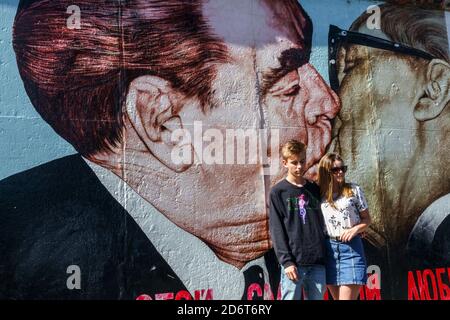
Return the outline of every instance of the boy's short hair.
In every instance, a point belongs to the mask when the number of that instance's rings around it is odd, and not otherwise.
[[[293,139],[287,142],[283,145],[281,149],[281,153],[283,160],[286,160],[291,157],[295,155],[299,155],[304,152],[306,151],[306,145],[303,143]]]

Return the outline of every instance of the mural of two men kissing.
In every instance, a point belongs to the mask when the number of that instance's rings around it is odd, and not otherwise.
[[[21,78],[31,103],[46,122],[79,152],[12,175],[0,181],[0,299],[277,299],[280,270],[269,239],[267,203],[270,187],[285,175],[278,161],[278,147],[292,137],[307,144],[307,177],[315,180],[315,166],[327,150],[339,150],[349,168],[349,179],[363,185],[375,223],[365,239],[369,263],[381,266],[383,298],[406,299],[408,270],[449,266],[448,237],[450,180],[448,174],[449,84],[449,53],[444,12],[391,5],[381,5],[381,30],[366,28],[367,13],[341,27],[362,41],[353,44],[350,36],[334,44],[329,86],[310,62],[314,23],[297,0],[188,0],[135,0],[125,1],[83,0],[24,0],[19,2],[13,28],[13,45]],[[245,147],[244,162],[239,161],[240,145],[230,137],[230,131],[248,133],[248,147],[252,142],[251,131],[258,137],[255,149]],[[79,28],[69,28],[67,8],[75,3],[81,12]],[[70,288],[68,267],[76,266],[81,278],[76,289]],[[423,56],[396,48],[395,43],[427,53]],[[182,150],[187,161],[174,161],[174,150]],[[392,48],[374,45],[377,38],[392,42]],[[276,167],[268,175],[267,162]],[[174,140],[177,131],[185,134]]]
[[[380,29],[367,27],[370,14],[364,13],[353,22],[349,30],[345,32],[330,28],[330,41],[334,36],[339,44],[333,49],[331,43],[328,51],[335,56],[335,65],[330,64],[330,78],[332,87],[339,95],[342,107],[333,127],[333,140],[330,149],[340,152],[349,166],[349,179],[359,181],[367,192],[374,223],[366,239],[376,250],[369,259],[372,263],[380,266],[383,279],[380,287],[385,296],[400,299],[449,299],[443,292],[443,286],[448,285],[450,256],[449,243],[450,185],[448,150],[450,143],[449,135],[450,65],[447,26],[450,20],[445,11],[424,9],[411,6],[387,5],[380,6]]]

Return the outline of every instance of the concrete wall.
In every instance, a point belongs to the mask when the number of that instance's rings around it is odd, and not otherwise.
[[[409,10],[402,7],[382,8],[380,17],[376,10],[354,30],[425,51],[429,58],[407,48],[403,52],[373,48],[369,39],[362,40],[366,46],[347,43],[337,55],[339,86],[329,87],[328,31],[330,23],[346,30],[375,1],[299,1],[313,24],[312,45],[309,63],[302,60],[308,50],[308,18],[293,1],[214,1],[183,7],[176,0],[173,7],[152,7],[151,1],[119,6],[119,2],[105,6],[87,1],[24,1],[14,29],[18,1],[0,1],[0,152],[1,205],[4,260],[0,298],[33,298],[58,296],[69,299],[111,298],[140,299],[187,298],[204,299],[277,298],[280,271],[271,249],[266,209],[270,188],[285,175],[276,149],[292,137],[307,144],[306,177],[316,179],[317,162],[328,151],[339,151],[349,169],[346,180],[358,183],[366,194],[373,222],[364,240],[368,265],[380,267],[381,288],[362,288],[362,298],[403,299],[446,298],[445,280],[438,280],[449,265],[448,224],[450,180],[448,174],[450,74],[447,33],[447,14],[439,10]],[[242,134],[244,129],[249,136],[247,149],[226,137]],[[422,270],[429,270],[423,278],[429,282],[429,296],[420,291]],[[65,252],[54,269],[52,253]],[[98,207],[94,195],[111,206]],[[108,222],[108,210],[121,212]],[[105,239],[105,233],[115,231],[119,237]],[[168,19],[175,11],[183,22]],[[114,219],[127,222],[118,228]],[[147,258],[136,258],[143,249]],[[86,211],[93,217],[80,219]],[[172,35],[169,21],[176,24]],[[288,63],[280,67],[283,56]]]

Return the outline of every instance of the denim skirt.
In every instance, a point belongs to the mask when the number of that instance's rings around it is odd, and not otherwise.
[[[367,269],[362,240],[358,234],[349,242],[342,242],[338,240],[326,239],[326,280],[328,285],[349,285],[353,284],[358,285],[366,285],[367,279]]]

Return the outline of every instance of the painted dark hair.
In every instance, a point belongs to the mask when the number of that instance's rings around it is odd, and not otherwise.
[[[97,152],[107,152],[121,141],[123,124],[122,109],[129,82],[143,74],[152,74],[166,79],[176,88],[189,97],[197,96],[204,109],[211,95],[211,80],[215,75],[214,63],[227,61],[227,50],[223,42],[213,36],[202,16],[201,1],[168,0],[164,1],[144,0],[117,1],[101,0],[81,0],[74,2],[70,0],[37,0],[20,2],[14,23],[13,42],[19,70],[27,93],[34,107],[56,132],[68,141],[82,154],[88,156]],[[66,22],[70,16],[66,11],[74,3],[81,9],[81,29],[69,29]]]
[[[393,41],[402,43],[415,48],[420,49],[438,58],[450,63],[447,34],[444,11],[419,9],[417,6],[407,5],[401,5],[385,4],[380,6],[381,11],[380,24],[381,30]],[[371,14],[367,13],[362,13],[353,23],[349,30],[355,31],[359,29],[367,20]]]

